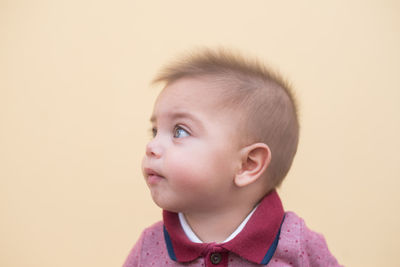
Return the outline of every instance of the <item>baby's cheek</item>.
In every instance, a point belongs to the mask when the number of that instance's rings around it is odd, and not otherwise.
[[[173,180],[173,182],[179,185],[187,187],[188,186],[196,186],[196,182],[197,183],[201,182],[203,176],[207,176],[207,169],[204,165],[202,161],[193,157],[189,157],[182,155],[175,155],[175,157],[171,157],[164,162],[169,178]]]
[[[164,159],[163,166],[164,174],[168,176],[167,178],[169,178],[178,179],[180,175],[181,176],[185,174],[189,168],[188,165],[190,163],[187,158],[186,159],[183,155],[177,154],[175,153]]]
[[[164,160],[164,167],[169,169],[171,171],[185,171],[189,168],[191,168],[188,166],[195,167],[196,163],[195,156],[191,152],[184,149],[176,149],[173,151],[169,151]]]

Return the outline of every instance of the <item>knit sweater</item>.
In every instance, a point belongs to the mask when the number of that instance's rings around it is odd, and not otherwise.
[[[178,214],[166,211],[163,212],[163,222],[159,222],[144,230],[139,239],[129,254],[123,267],[172,266],[214,267],[235,266],[266,266],[270,267],[283,266],[340,266],[336,260],[329,251],[323,236],[308,229],[302,219],[292,212],[284,212],[281,202],[277,193],[273,191],[263,199],[241,232],[233,239],[225,243],[195,243],[190,241],[184,232],[179,221]]]

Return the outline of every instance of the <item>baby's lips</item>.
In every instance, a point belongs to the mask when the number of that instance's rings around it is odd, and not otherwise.
[[[144,172],[147,177],[150,176],[155,176],[162,177],[162,175],[161,175],[157,172],[150,168],[144,168]]]
[[[150,168],[145,168],[144,171],[146,180],[149,186],[154,186],[160,182],[161,181],[165,178],[158,173],[152,169]]]

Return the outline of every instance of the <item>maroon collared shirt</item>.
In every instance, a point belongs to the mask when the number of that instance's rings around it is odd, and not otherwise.
[[[336,260],[329,251],[323,236],[308,229],[302,219],[292,212],[284,212],[280,199],[275,190],[265,196],[240,233],[233,239],[225,243],[195,243],[189,240],[182,228],[177,214],[163,210],[163,222],[159,222],[145,230],[125,261],[124,267],[149,266],[203,266],[208,267],[221,266],[340,266]]]

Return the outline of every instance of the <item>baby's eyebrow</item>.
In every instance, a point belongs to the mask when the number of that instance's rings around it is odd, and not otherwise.
[[[200,119],[196,116],[188,112],[182,111],[173,111],[166,113],[164,116],[172,120],[176,119],[185,118],[189,119],[201,126],[203,125]],[[153,114],[150,119],[150,122],[155,123],[157,120],[157,118],[155,114]]]

